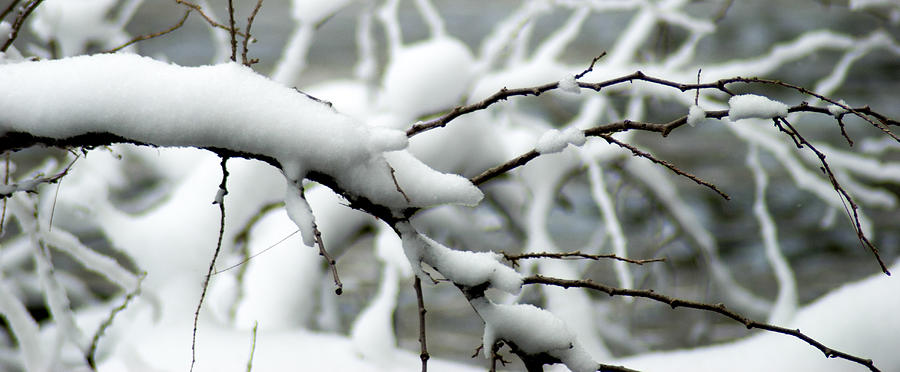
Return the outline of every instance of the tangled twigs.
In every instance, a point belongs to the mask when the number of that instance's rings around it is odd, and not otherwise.
[[[730,200],[730,197],[713,184],[703,180],[692,174],[683,171],[674,165],[664,160],[659,159],[648,153],[640,150],[634,146],[624,143],[613,138],[609,135],[601,135],[599,136],[609,143],[614,144],[618,146],[629,150],[636,156],[642,157],[667,168],[679,175],[687,178],[702,186],[709,188],[721,196],[726,200]]]
[[[514,267],[518,266],[518,261],[525,259],[545,258],[558,259],[564,259],[571,258],[597,260],[606,259],[613,259],[638,265],[642,265],[646,263],[659,262],[665,262],[665,258],[643,259],[631,259],[617,256],[613,254],[589,254],[578,251],[558,253],[550,252],[543,252],[519,254],[512,254],[501,251],[504,259],[511,262]]]
[[[872,243],[868,239],[863,232],[859,217],[858,206],[843,187],[839,184],[835,176],[827,163],[825,154],[820,151],[816,148],[808,141],[784,118],[776,117],[773,120],[775,126],[790,137],[798,148],[807,147],[816,155],[822,165],[820,169],[828,178],[833,188],[839,195],[842,201],[846,203],[844,207],[848,215],[853,218],[854,226],[858,240],[873,253],[883,273],[887,275],[891,275],[880,255],[878,248]]]
[[[860,364],[875,372],[880,372],[871,359],[866,359],[842,352],[831,348],[802,333],[799,329],[790,329],[752,320],[728,308],[723,304],[712,304],[680,299],[663,295],[651,290],[643,290],[616,288],[597,283],[591,280],[569,280],[535,275],[524,278],[523,284],[536,284],[551,285],[566,288],[585,288],[600,291],[612,296],[622,296],[646,298],[667,304],[673,308],[682,307],[714,312],[735,320],[750,329],[754,328],[787,335],[800,339],[821,351],[827,358],[840,358]]]

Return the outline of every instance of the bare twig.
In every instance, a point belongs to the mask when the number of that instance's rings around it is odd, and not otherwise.
[[[659,164],[669,169],[679,175],[687,178],[698,184],[709,188],[727,200],[730,200],[730,197],[713,184],[701,179],[694,175],[683,171],[673,164],[658,158],[631,145],[617,140],[610,135],[599,135],[608,142],[629,150],[636,156],[645,158],[657,164]]]
[[[222,178],[216,200],[216,204],[218,204],[220,212],[220,223],[217,244],[206,275],[203,284],[200,298],[194,315],[192,337],[192,343],[191,348],[192,358],[190,368],[192,372],[196,361],[196,338],[200,313],[207,291],[211,277],[215,269],[215,263],[220,252],[225,228],[225,207],[224,198],[227,193],[227,180],[229,173],[226,166],[229,156],[222,156],[220,165],[222,172]]]
[[[601,54],[593,58],[588,68],[587,68],[580,73],[575,75],[575,80],[582,78],[584,76],[588,73],[592,71],[597,61],[604,57],[607,53],[608,52],[604,51]]]
[[[230,35],[231,49],[231,61],[236,63],[237,47],[236,29],[235,24],[234,13],[233,0],[227,0],[228,7],[229,25],[228,30]],[[245,36],[245,38],[250,36]]]
[[[651,290],[643,290],[616,288],[597,283],[591,280],[569,280],[535,275],[524,278],[523,284],[536,284],[551,285],[566,288],[585,288],[600,291],[612,296],[622,296],[646,298],[667,304],[673,308],[680,307],[690,308],[718,313],[739,322],[749,329],[754,328],[787,335],[795,337],[818,349],[829,358],[840,358],[860,364],[875,372],[879,371],[871,359],[866,359],[852,355],[830,348],[810,337],[802,333],[797,329],[790,329],[752,320],[728,308],[723,304],[712,304],[680,299],[663,295]]]
[[[112,49],[107,50],[101,53],[114,53],[122,49],[138,42],[154,38],[165,35],[178,29],[183,26],[193,9],[188,9],[180,20],[176,24],[169,28],[165,30],[154,33],[143,35],[138,36],[123,44],[119,46]]]
[[[315,221],[313,219],[312,224],[316,244],[319,250],[319,255],[325,258],[332,272],[334,282],[336,287],[335,292],[338,296],[342,294],[342,285],[336,267],[336,260],[329,254],[325,248],[321,233]],[[300,187],[300,197],[306,200],[302,187]]]
[[[642,265],[646,263],[659,262],[666,262],[665,258],[643,259],[638,260],[621,257],[611,254],[589,254],[578,251],[557,253],[549,252],[543,252],[519,254],[512,254],[501,251],[504,259],[511,262],[515,268],[518,264],[518,260],[540,258],[563,259],[571,258],[597,260],[608,259],[617,260],[638,265]]]
[[[261,7],[263,0],[257,0],[257,2],[249,17],[247,21],[246,34],[243,39],[242,46],[242,51],[241,55],[242,59],[242,64],[248,67],[258,62],[258,59],[248,59],[248,41],[252,38],[251,33],[251,28],[257,14]]]
[[[203,11],[201,6],[197,4],[192,3],[185,0],[175,0],[176,3],[183,5],[192,9],[200,14],[206,21],[210,25],[216,28],[231,32],[232,30],[237,36],[246,37],[248,36],[239,30],[234,29],[222,24],[215,21],[208,15]]]
[[[424,303],[421,281],[419,277],[415,275],[414,282],[414,287],[416,294],[418,310],[419,332],[420,353],[421,367],[421,372],[427,372],[427,364],[430,356],[427,350],[426,331],[426,326],[425,317],[426,311]]]

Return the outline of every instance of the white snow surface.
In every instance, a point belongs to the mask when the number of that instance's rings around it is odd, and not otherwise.
[[[729,99],[729,120],[734,121],[749,118],[769,119],[777,117],[783,117],[787,116],[788,110],[788,106],[780,102],[772,100],[766,97],[752,94],[745,94],[733,96]]]
[[[571,144],[576,146],[580,146],[584,144],[586,140],[584,133],[579,128],[570,127],[562,131],[555,129],[551,129],[543,133],[541,137],[538,140],[535,149],[538,153],[547,154],[559,152],[566,148],[567,145]]]
[[[569,93],[578,94],[580,93],[580,89],[574,75],[568,73],[564,78],[559,81],[559,89],[565,92]]]
[[[415,273],[423,279],[429,279],[421,267],[421,263],[426,263],[446,278],[457,284],[472,287],[487,283],[492,287],[513,294],[518,294],[522,285],[522,276],[513,269],[501,263],[501,256],[493,252],[474,252],[453,250],[417,232],[407,223],[397,225],[402,239],[404,250]]]
[[[569,369],[575,372],[595,371],[598,365],[578,344],[574,335],[563,321],[548,311],[528,304],[505,305],[492,303],[487,299],[483,297],[469,301],[485,322],[485,329],[483,337],[483,348],[485,356],[489,357],[491,346],[499,339],[513,343],[523,352],[533,355],[545,352],[560,359]]]
[[[839,116],[849,111],[838,105],[832,104],[827,106],[827,108],[830,114],[834,116]],[[840,100],[838,103],[843,106],[847,106],[846,102],[844,100]]]
[[[246,67],[233,63],[196,67],[183,67],[129,54],[108,54],[4,65],[0,70],[0,132],[25,132],[38,136],[61,139],[93,132],[114,134],[137,141],[162,146],[213,147],[269,156],[277,159],[288,179],[301,179],[311,170],[331,175],[346,192],[367,198],[372,202],[394,208],[452,203],[476,205],[482,197],[480,190],[460,176],[437,172],[410,155],[394,155],[390,161],[384,157],[384,151],[396,151],[406,146],[402,132],[391,133],[385,128],[373,129],[331,108],[270,80]],[[394,178],[398,181],[404,193],[398,191]]]

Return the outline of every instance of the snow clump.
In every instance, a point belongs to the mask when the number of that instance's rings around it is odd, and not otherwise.
[[[687,123],[692,127],[696,126],[697,124],[701,122],[706,118],[706,114],[704,110],[697,105],[692,105],[689,110],[689,113],[687,117]]]
[[[729,100],[729,120],[734,121],[750,118],[769,119],[777,117],[785,117],[788,112],[788,106],[780,102],[772,100],[766,97],[751,94],[733,96]]]
[[[574,75],[569,74],[562,79],[558,82],[560,91],[561,90],[564,92],[576,94],[580,94],[580,88],[576,80]]]
[[[586,140],[585,136],[582,130],[572,127],[571,127],[561,131],[554,129],[548,130],[540,137],[535,147],[535,151],[542,154],[547,154],[559,152],[561,151],[569,144],[580,146],[584,144]]]

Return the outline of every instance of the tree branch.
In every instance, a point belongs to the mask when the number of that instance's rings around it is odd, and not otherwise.
[[[798,329],[790,329],[752,320],[728,308],[723,304],[710,304],[680,299],[663,295],[650,290],[625,289],[607,286],[590,280],[569,280],[535,275],[524,278],[523,284],[536,284],[551,285],[566,288],[584,288],[591,289],[606,293],[611,296],[622,296],[646,298],[667,304],[673,308],[682,307],[714,312],[732,319],[742,324],[749,329],[754,328],[792,336],[804,341],[822,352],[827,358],[840,358],[860,364],[875,372],[880,372],[871,359],[865,359],[830,348],[803,333]]]

